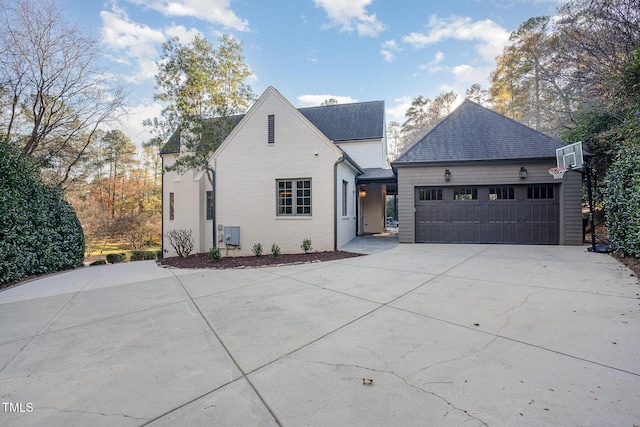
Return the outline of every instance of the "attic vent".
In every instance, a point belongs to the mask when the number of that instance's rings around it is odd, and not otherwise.
[[[270,144],[274,144],[275,140],[275,116],[273,115],[268,115],[268,143]]]

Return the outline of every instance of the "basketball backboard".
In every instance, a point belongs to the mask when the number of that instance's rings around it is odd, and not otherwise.
[[[582,142],[578,142],[556,149],[557,164],[558,168],[563,168],[568,167],[572,169],[579,169],[583,167],[584,163],[583,153],[582,146]]]

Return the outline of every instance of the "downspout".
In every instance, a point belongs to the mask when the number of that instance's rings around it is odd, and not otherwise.
[[[337,246],[338,232],[337,226],[338,224],[338,205],[337,198],[338,194],[337,183],[337,171],[338,165],[342,163],[346,160],[346,156],[343,154],[334,164],[334,251],[338,250]]]
[[[161,208],[161,248],[162,258],[164,258],[165,251],[165,247],[164,242],[165,244],[164,227],[164,175],[165,177],[164,168],[164,158],[161,154],[161,169],[162,173],[161,182],[161,201],[162,199]]]
[[[205,165],[205,169],[210,172],[212,176],[212,212],[212,248],[217,248],[216,229],[216,193],[215,186],[216,188],[215,170],[210,166],[208,162]]]

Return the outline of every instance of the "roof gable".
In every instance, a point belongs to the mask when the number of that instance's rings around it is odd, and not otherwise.
[[[555,158],[555,150],[564,145],[562,142],[494,111],[469,100],[465,100],[459,107],[442,120],[423,137],[404,152],[393,164],[441,162],[462,161],[523,159]]]
[[[319,140],[336,153],[342,154],[343,152],[338,146],[334,144],[299,112],[291,103],[274,88],[270,85],[234,128],[221,145],[213,154],[213,157],[216,158],[220,156],[231,143],[232,145],[236,136],[241,132],[242,128],[252,121],[257,112],[262,109],[262,105],[268,102],[268,100],[273,100],[282,106],[287,110],[306,127],[318,136]]]
[[[371,101],[358,103],[330,105],[317,107],[300,108],[296,110],[322,133],[325,137],[334,142],[373,139],[383,139],[385,130],[384,101]],[[179,153],[181,143],[180,132],[175,132],[162,148],[160,154]],[[246,115],[238,115],[233,117],[236,127]],[[275,88],[269,87],[261,97],[262,99],[269,91],[278,93]],[[288,103],[281,94],[280,97]]]

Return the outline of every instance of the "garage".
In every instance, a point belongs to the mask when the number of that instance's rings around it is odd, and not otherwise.
[[[415,243],[495,243],[518,244],[559,244],[559,205],[557,197],[558,192],[554,185],[510,185],[505,186],[455,187],[415,187]]]
[[[556,165],[556,149],[564,146],[563,142],[466,99],[461,105],[407,149],[391,164],[397,176],[398,198],[399,243],[423,243],[577,245],[582,244],[582,178],[580,173],[567,173],[560,179],[554,179],[548,170]]]

